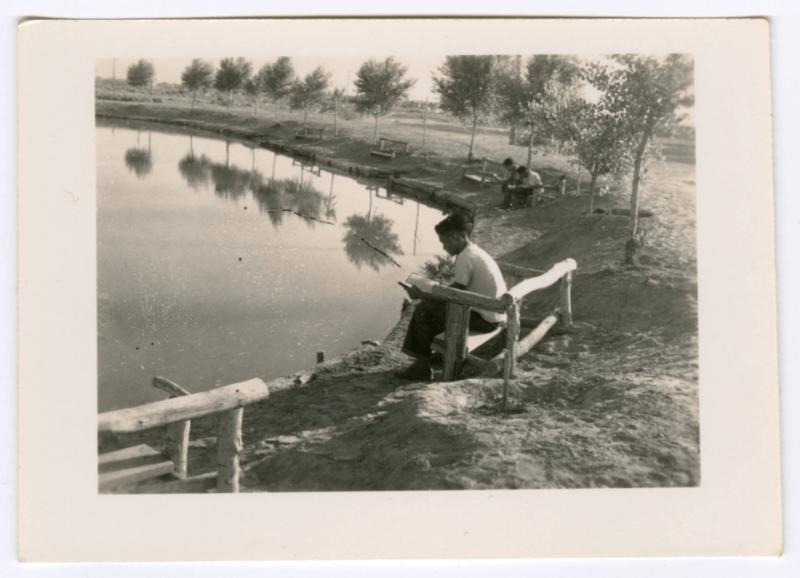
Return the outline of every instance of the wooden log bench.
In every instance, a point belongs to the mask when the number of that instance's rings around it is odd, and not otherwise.
[[[487,184],[494,184],[502,182],[500,175],[504,174],[505,168],[502,163],[483,157],[478,165],[468,165],[464,167],[462,178],[471,182],[478,183],[482,187]]]
[[[446,328],[444,333],[436,337],[434,341],[443,352],[443,381],[459,379],[467,355],[503,331],[506,335],[504,352],[484,364],[484,370],[491,374],[498,365],[502,365],[504,382],[503,391],[503,408],[507,408],[508,384],[514,373],[517,357],[527,352],[544,338],[550,328],[560,321],[563,326],[569,327],[573,325],[571,294],[572,281],[577,265],[574,259],[568,258],[540,274],[523,280],[515,285],[499,298],[490,298],[479,294],[440,285],[434,286],[430,292],[433,297],[446,301]],[[560,305],[558,309],[543,319],[528,336],[519,341],[521,323],[520,310],[523,299],[532,292],[547,288],[560,281]],[[473,307],[506,314],[507,320],[504,328],[499,328],[492,332],[480,334],[469,331],[470,312]]]
[[[324,133],[325,129],[323,128],[304,127],[297,131],[295,137],[296,139],[305,140],[314,140],[312,141],[320,140],[324,137]]]
[[[169,399],[124,409],[105,412],[98,415],[98,433],[124,434],[138,432],[157,427],[167,426],[166,456],[143,444],[100,455],[98,485],[100,491],[105,492],[167,474],[173,474],[180,479],[187,479],[189,436],[192,419],[219,413],[217,444],[217,492],[238,492],[240,471],[239,454],[242,449],[242,420],[244,407],[267,398],[270,390],[261,379],[254,379],[221,387],[205,392],[192,394],[169,380],[157,377],[152,384],[173,396]]]
[[[376,150],[371,150],[370,155],[390,160],[394,159],[399,155],[410,154],[410,145],[408,142],[380,137],[378,143],[380,147]]]

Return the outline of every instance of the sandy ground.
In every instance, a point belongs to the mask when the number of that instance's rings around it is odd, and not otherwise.
[[[642,206],[655,214],[640,222],[647,232],[641,269],[622,268],[623,246],[629,231],[629,218],[608,214],[612,207],[628,207],[624,191],[598,199],[595,205],[608,212],[588,215],[588,196],[566,196],[525,210],[499,210],[500,191],[462,183],[444,145],[438,165],[427,160],[419,172],[479,206],[474,240],[502,261],[543,270],[565,257],[576,258],[579,268],[573,291],[575,331],[555,331],[521,360],[512,386],[511,412],[500,412],[498,402],[502,380],[473,378],[449,383],[411,383],[393,378],[393,371],[409,361],[398,349],[404,322],[382,344],[368,344],[338,360],[317,367],[308,383],[277,388],[267,401],[244,410],[243,490],[247,491],[450,489],[461,488],[546,488],[688,486],[699,484],[699,437],[695,241],[695,173],[692,155],[682,154],[651,162],[643,187]],[[199,419],[193,426],[190,472],[195,476],[213,470],[213,422]],[[543,317],[558,301],[552,289],[526,300],[523,316]],[[172,484],[161,481],[141,486],[133,491],[202,491],[208,484]],[[357,157],[364,154],[353,141],[327,145],[329,152]],[[564,161],[538,158],[538,169],[557,171]],[[152,432],[138,437],[158,446],[163,432]]]

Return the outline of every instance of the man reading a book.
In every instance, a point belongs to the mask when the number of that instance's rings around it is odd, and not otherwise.
[[[454,275],[451,287],[481,294],[493,298],[499,297],[507,291],[506,285],[498,266],[491,256],[469,240],[470,223],[463,215],[453,214],[438,223],[435,228],[442,246],[448,254],[455,256],[453,271]],[[431,346],[436,335],[445,330],[445,303],[411,284],[406,290],[412,299],[421,299],[414,311],[403,345],[403,352],[416,358],[415,362],[397,376],[410,379],[431,379]],[[505,320],[505,314],[473,308],[470,315],[469,329],[479,332],[491,332]]]

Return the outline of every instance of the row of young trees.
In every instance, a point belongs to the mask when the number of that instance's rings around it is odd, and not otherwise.
[[[257,114],[263,97],[269,98],[275,108],[275,120],[279,120],[280,104],[288,99],[289,106],[294,110],[304,110],[304,125],[310,111],[327,105],[335,110],[345,97],[345,91],[341,88],[330,90],[330,74],[321,65],[303,77],[297,77],[289,57],[280,57],[275,62],[266,64],[254,73],[250,62],[242,58],[223,58],[215,72],[211,63],[195,58],[184,70],[181,76],[182,86],[192,94],[192,111],[199,92],[213,88],[227,95],[230,110],[235,92],[242,91],[253,97],[254,114]],[[406,78],[407,68],[390,57],[382,61],[368,60],[358,69],[354,83],[357,95],[351,100],[357,112],[371,115],[375,120],[373,140],[377,137],[378,122],[381,117],[391,113],[400,102],[407,98],[408,91],[416,81]],[[128,81],[132,86],[147,87],[152,91],[155,72],[151,62],[140,60],[128,68]]]
[[[616,55],[600,61],[583,63],[569,56],[536,55],[523,62],[521,57],[497,56],[448,56],[434,81],[435,89],[441,96],[440,107],[472,125],[469,154],[472,158],[476,129],[479,122],[491,118],[499,119],[514,129],[522,129],[527,140],[527,165],[530,169],[534,147],[544,152],[556,150],[573,155],[579,170],[583,168],[590,173],[590,212],[593,208],[595,186],[599,176],[610,175],[619,178],[630,173],[630,191],[631,236],[626,247],[626,262],[638,264],[639,238],[639,188],[645,159],[656,135],[669,133],[679,121],[683,110],[692,105],[693,66],[691,59],[678,53],[661,57],[638,55]]]
[[[617,55],[599,61],[583,62],[570,56],[537,55],[524,59],[520,56],[468,55],[448,56],[433,76],[434,90],[440,97],[439,107],[472,127],[467,158],[472,160],[478,124],[492,119],[511,127],[513,142],[522,139],[527,147],[527,164],[530,169],[534,149],[546,153],[554,150],[571,155],[579,168],[590,173],[590,211],[597,179],[606,175],[631,175],[631,259],[635,260],[638,235],[639,189],[644,161],[655,135],[674,127],[681,111],[692,104],[692,62],[687,56],[674,54],[661,57],[642,55]],[[215,72],[211,64],[195,58],[181,76],[183,86],[192,93],[192,108],[198,91],[213,87],[227,95],[230,109],[235,91],[243,90],[253,97],[255,114],[264,95],[273,102],[278,121],[280,103],[287,99],[291,108],[304,111],[304,125],[310,110],[326,105],[336,110],[345,93],[341,89],[329,91],[330,75],[320,66],[302,78],[296,77],[290,58],[282,57],[253,73],[251,64],[243,58],[224,58]],[[351,100],[357,112],[374,116],[373,141],[377,136],[379,118],[389,114],[407,95],[415,80],[407,77],[407,68],[391,57],[381,60],[370,59],[361,65],[353,82],[357,92]],[[153,66],[141,60],[128,69],[128,81],[135,85],[152,87]]]

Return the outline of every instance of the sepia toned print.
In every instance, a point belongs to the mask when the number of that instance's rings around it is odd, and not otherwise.
[[[694,57],[690,54],[610,54],[606,55],[534,54],[446,54],[194,59],[101,59],[96,62],[97,251],[99,490],[104,493],[252,492],[663,487],[700,486],[700,457],[694,125]],[[501,271],[504,288],[488,295],[453,286],[465,246],[480,248]],[[456,217],[456,244],[438,225]],[[433,338],[410,352],[407,333]],[[422,276],[424,291],[397,286]]]
[[[782,537],[771,149],[770,30],[766,20],[438,19],[297,19],[159,21],[27,21],[19,26],[18,557],[26,561],[308,560],[761,555],[780,554]],[[671,57],[678,67],[658,78],[687,85],[656,100],[674,109],[671,121],[655,128],[639,167],[639,210],[631,210],[636,146],[619,169],[593,179],[573,139],[587,112],[605,109],[589,127],[628,126],[627,64]],[[435,85],[449,56],[491,56],[510,84],[493,82],[491,109],[474,118],[451,109]],[[267,65],[292,72],[307,97],[306,78],[327,80],[324,94],[342,93],[318,103],[295,98],[213,87],[223,59],[250,63],[250,79]],[[530,57],[567,59],[581,70],[574,83],[546,82],[547,99],[512,121],[497,88],[524,87]],[[379,70],[391,55],[390,69],[415,82],[385,115],[358,107],[357,72],[371,59]],[[211,69],[211,87],[183,86],[186,68],[202,80]],[[490,273],[491,284],[464,275],[467,262]],[[481,294],[446,285],[449,271]],[[577,104],[581,114],[555,114]]]

